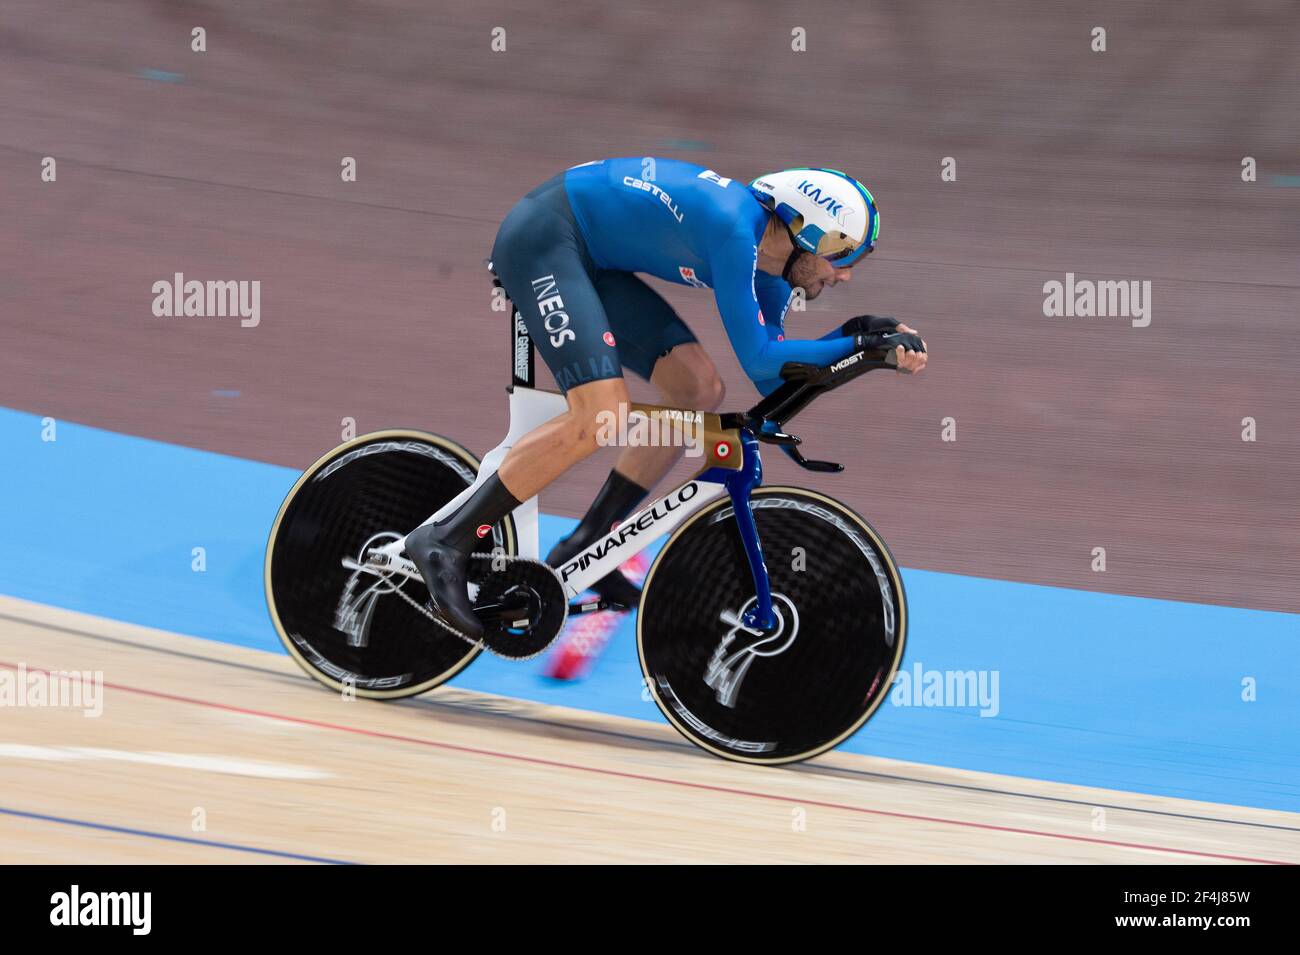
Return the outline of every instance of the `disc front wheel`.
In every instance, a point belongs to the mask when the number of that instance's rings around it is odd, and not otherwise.
[[[719,756],[745,762],[782,763],[805,759],[835,747],[859,729],[883,702],[902,658],[907,622],[902,580],[884,542],[860,516],[830,497],[794,487],[765,487],[754,490],[751,505],[770,576],[777,627],[765,633],[744,626],[743,617],[756,603],[752,576],[730,502],[724,499],[689,519],[667,542],[647,576],[638,617],[638,645],[644,674],[657,705],[676,728],[695,743]]]

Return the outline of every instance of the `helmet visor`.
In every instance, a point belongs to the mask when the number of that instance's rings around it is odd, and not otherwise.
[[[870,225],[868,234],[863,242],[859,242],[845,233],[839,232],[828,233],[822,236],[818,244],[817,254],[838,268],[848,268],[865,256],[874,251],[875,242],[879,232],[879,214],[872,204],[869,208]]]
[[[821,256],[837,267],[845,268],[849,267],[857,261],[874,251],[874,246],[859,246],[847,245],[842,248]]]

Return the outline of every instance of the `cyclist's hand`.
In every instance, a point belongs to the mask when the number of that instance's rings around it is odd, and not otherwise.
[[[840,327],[840,334],[844,336],[855,336],[859,334],[868,334],[880,332],[890,332],[896,330],[900,323],[892,317],[886,316],[862,315],[851,318]]]
[[[919,373],[926,367],[928,360],[928,347],[923,339],[920,339],[921,348],[920,352],[896,351],[899,371],[911,374]],[[919,338],[919,334],[915,329],[900,323],[897,330]]]
[[[925,343],[915,331],[907,326],[899,324],[897,331],[860,334],[854,337],[858,348],[893,350],[895,363],[900,372],[917,373],[925,368],[928,357]]]

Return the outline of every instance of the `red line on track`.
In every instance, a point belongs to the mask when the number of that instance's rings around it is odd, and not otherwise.
[[[1146,844],[1124,842],[1052,832],[891,811],[716,785],[585,765],[463,745],[264,711],[142,688],[105,682],[103,686],[140,695],[297,724],[487,757],[620,778],[786,803],[792,802],[860,814],[1054,839],[1233,861],[1275,865],[1294,864],[1284,861],[1224,854]],[[19,666],[0,660],[0,667],[17,670]],[[27,672],[51,672],[37,667],[26,666]]]

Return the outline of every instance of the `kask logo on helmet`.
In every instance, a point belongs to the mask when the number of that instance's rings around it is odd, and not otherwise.
[[[814,205],[824,206],[829,213],[841,221],[847,218],[843,201],[828,194],[823,195],[821,187],[806,179],[796,187],[799,191],[813,200]]]

